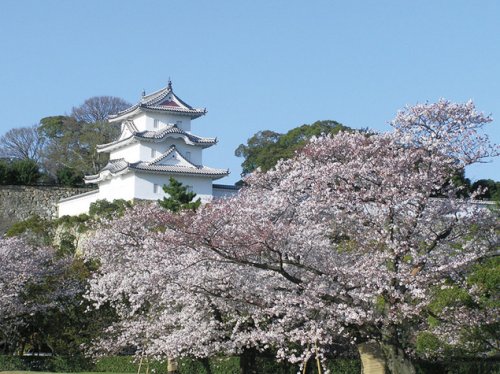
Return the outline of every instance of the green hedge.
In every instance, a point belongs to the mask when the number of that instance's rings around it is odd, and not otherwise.
[[[4,356],[0,355],[0,371],[27,371],[80,372],[137,373],[138,363],[130,356],[105,357],[94,363],[82,357],[65,357],[61,356],[47,357],[34,357]],[[484,360],[472,361],[456,360],[458,361],[434,363],[428,362],[415,363],[417,374],[500,374],[500,360]],[[183,359],[179,360],[179,374],[240,374],[239,366],[240,362],[239,357],[221,357],[204,360]],[[298,366],[285,363],[278,363],[271,356],[263,355],[256,358],[256,372],[260,374],[297,374]],[[328,368],[332,374],[359,374],[361,370],[360,361],[355,359],[337,359],[328,362]],[[152,361],[149,366],[150,372],[159,374],[166,373],[166,362]],[[317,374],[315,361],[313,359],[308,365],[307,374]],[[146,365],[141,372],[145,373]]]
[[[239,374],[239,357],[229,357],[227,358],[213,358],[209,360],[196,360],[184,358],[178,361],[179,374],[204,374],[208,373],[217,374]],[[101,359],[95,363],[95,371],[99,372],[120,373],[136,373],[138,369],[138,362],[134,361],[134,357],[124,356],[117,356],[115,357],[106,357]],[[151,361],[149,364],[150,371],[154,370],[157,374],[166,372],[167,362]],[[146,364],[144,361],[142,370],[140,371],[145,373]]]
[[[417,374],[500,374],[500,360],[485,359],[483,360],[459,360],[447,362],[419,362],[415,363],[416,371]]]
[[[27,356],[20,357],[18,356],[4,356],[0,355],[0,371],[39,371],[62,372],[73,372],[90,371],[94,369],[93,363],[81,356],[66,357],[60,356],[49,357]]]

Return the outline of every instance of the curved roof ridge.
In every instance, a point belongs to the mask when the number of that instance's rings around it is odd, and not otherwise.
[[[213,168],[201,165],[196,165],[189,162],[192,166],[192,167],[181,165],[171,165],[159,164],[157,162],[145,162],[141,161],[130,163],[121,158],[110,160],[108,163],[98,174],[86,176],[84,179],[85,183],[97,183],[113,175],[131,170],[164,174],[164,173],[169,174],[169,173],[182,175],[202,175],[211,177],[214,179],[218,179],[228,175],[230,170],[226,169],[221,169]],[[166,153],[170,154],[174,151],[177,151],[173,145]],[[178,154],[183,158],[182,155]]]
[[[229,173],[229,169],[219,169],[203,166],[189,167],[177,165],[166,165],[150,164],[139,161],[139,162],[129,164],[129,169],[147,172],[160,173],[188,174],[197,175],[202,175],[215,177],[218,179],[228,175]]]
[[[113,175],[123,171],[127,169],[130,165],[124,158],[115,159],[109,160],[107,164],[100,170],[98,174],[85,176],[83,181],[86,183],[96,183],[106,178],[107,175],[113,174]]]
[[[180,134],[187,136],[190,140],[196,143],[216,143],[218,138],[213,138],[203,137],[189,133],[173,124],[168,124],[165,128],[158,130],[146,130],[134,133],[136,134],[133,135],[145,138],[151,138],[160,139],[171,133]]]
[[[134,111],[139,108],[153,110],[157,110],[191,114],[192,118],[196,118],[206,113],[206,109],[194,108],[178,97],[172,90],[172,88],[170,80],[168,86],[161,89],[150,94],[143,96],[138,103],[130,107],[115,114],[108,116],[108,119],[114,119],[133,112]],[[162,102],[169,94],[171,99],[168,103]],[[172,100],[175,105],[168,105]]]
[[[178,134],[183,136],[187,138],[191,143],[198,144],[206,148],[217,143],[217,138],[206,138],[195,135],[187,132],[179,128],[174,125],[170,125],[170,126],[164,129],[159,130],[155,131],[151,130],[146,130],[132,133],[131,135],[125,138],[113,141],[108,143],[102,144],[96,146],[98,152],[103,152],[106,148],[115,146],[116,145],[125,145],[129,143],[132,139],[139,139],[153,141],[158,140],[162,140],[170,134]]]
[[[124,120],[124,124],[129,130],[129,131],[133,133],[138,132],[138,129],[133,120],[126,120],[125,122]]]

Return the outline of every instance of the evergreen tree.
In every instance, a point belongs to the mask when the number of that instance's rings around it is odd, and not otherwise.
[[[197,200],[193,201],[196,196],[196,193],[188,191],[188,187],[183,185],[172,177],[169,177],[169,185],[164,185],[163,188],[164,192],[168,194],[168,197],[164,197],[163,200],[159,200],[160,206],[164,208],[173,212],[178,212],[181,210],[187,209],[196,210],[200,206],[201,202],[199,198]]]
[[[325,120],[323,121],[317,121],[310,125],[306,124],[292,129],[285,134],[275,132],[269,130],[259,131],[247,140],[247,144],[240,144],[235,151],[235,156],[245,158],[242,164],[242,176],[246,175],[259,168],[263,171],[267,171],[273,168],[279,160],[292,158],[296,151],[304,147],[311,137],[330,134],[334,135],[341,131],[351,131],[353,130],[333,120]]]

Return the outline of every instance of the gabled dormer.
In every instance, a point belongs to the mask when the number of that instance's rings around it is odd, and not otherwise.
[[[198,168],[199,166],[194,164],[189,160],[184,157],[177,149],[175,146],[171,146],[168,151],[159,156],[147,163],[148,165],[167,166],[179,166],[189,168]]]

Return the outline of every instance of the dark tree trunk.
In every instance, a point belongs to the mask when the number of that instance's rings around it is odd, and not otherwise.
[[[204,358],[200,360],[202,361],[201,362],[206,371],[207,374],[212,374],[212,373],[209,360],[208,358]]]
[[[255,348],[251,348],[243,351],[243,352],[240,356],[240,373],[243,374],[258,374],[256,366],[256,356],[257,352]]]

